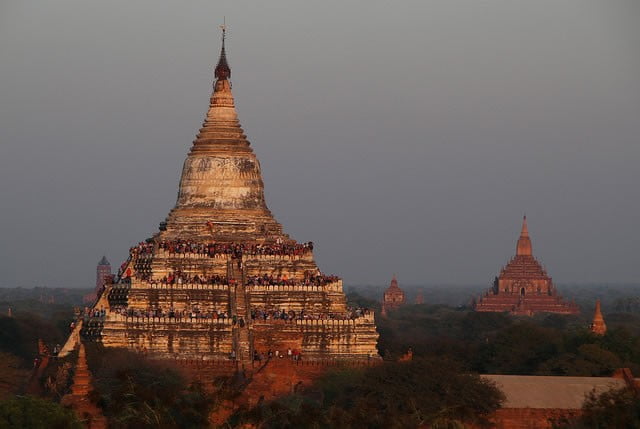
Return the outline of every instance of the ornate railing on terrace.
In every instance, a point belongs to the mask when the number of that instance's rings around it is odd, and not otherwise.
[[[303,284],[295,285],[247,285],[246,287],[248,291],[265,292],[294,292],[298,291],[303,292],[313,292],[336,291],[342,291],[342,280],[319,286],[317,285],[307,285]]]
[[[131,315],[112,312],[108,312],[106,316],[98,317],[91,319],[128,322],[144,322],[167,323],[179,323],[183,322],[194,323],[210,324],[233,325],[233,319],[229,317],[224,318],[202,317],[193,317],[189,315],[175,317],[163,316]],[[297,318],[284,320],[284,319],[255,319],[250,322],[259,325],[280,324],[284,325],[291,324],[302,326],[343,326],[374,322],[374,317],[373,312],[354,318],[347,317],[343,318],[307,318],[301,319]]]
[[[159,316],[152,316],[140,315],[140,316],[121,314],[111,312],[105,317],[110,321],[131,322],[154,323],[184,323],[209,324],[213,324],[229,326],[233,325],[233,321],[232,318],[217,318],[201,317],[181,316],[177,317]]]
[[[319,292],[334,291],[338,292],[342,291],[342,280],[319,286],[311,284],[309,285],[304,284],[292,285],[245,285],[247,291],[254,292]],[[130,289],[184,289],[207,290],[221,290],[228,291],[230,284],[174,283],[170,284],[166,283],[150,281],[142,281],[134,283]]]

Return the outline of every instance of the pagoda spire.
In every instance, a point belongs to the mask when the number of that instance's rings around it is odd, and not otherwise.
[[[392,279],[390,285],[391,288],[399,288],[396,274],[394,273],[392,277]]]
[[[596,305],[592,324],[591,325],[591,330],[594,334],[599,335],[604,335],[607,329],[601,310],[601,304],[600,299],[596,300]]]
[[[226,80],[230,78],[231,74],[231,70],[228,64],[226,57],[225,45],[226,33],[226,23],[220,26],[222,30],[222,39],[221,52],[219,58],[218,63],[214,71],[214,75],[217,80]]]
[[[214,70],[215,79],[213,92],[211,96],[209,109],[202,127],[194,142],[193,151],[212,151],[228,150],[235,153],[242,151],[247,152],[249,144],[239,122],[231,87],[230,77],[231,71],[226,58],[225,44],[226,34],[226,26],[222,24],[222,43],[219,61]]]
[[[281,226],[273,217],[266,204],[260,165],[241,126],[235,106],[230,79],[231,71],[226,58],[226,26],[222,25],[222,42],[219,61],[214,70],[215,79],[206,116],[184,164],[176,204],[161,227],[164,239],[169,240],[177,238],[183,239],[186,235],[195,240],[226,240],[230,238],[227,229],[232,225],[243,225],[243,238],[251,240],[268,236],[270,240],[288,239]],[[240,235],[236,234],[234,240],[239,240]]]
[[[521,233],[517,243],[516,256],[532,256],[532,247],[527,225],[526,214],[523,218]]]
[[[525,214],[523,217],[523,222],[521,230],[521,236],[525,236],[527,237],[529,236],[527,223],[526,216]]]

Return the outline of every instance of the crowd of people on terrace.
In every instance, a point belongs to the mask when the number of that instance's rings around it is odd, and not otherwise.
[[[182,284],[186,284],[219,285],[228,284],[226,276],[216,274],[210,275],[190,275],[176,271],[178,272],[173,272],[157,280],[153,280],[152,283],[158,283],[167,285]]]
[[[322,286],[339,281],[341,279],[337,276],[318,273],[314,275],[306,274],[303,279],[298,279],[284,275],[277,275],[267,274],[256,276],[248,276],[246,279],[246,285],[251,286],[282,286],[286,285],[293,286],[297,285],[308,286]],[[215,274],[209,275],[199,274],[191,275],[177,271],[168,274],[159,279],[152,279],[150,273],[137,273],[141,279],[154,283],[166,285],[185,284],[220,285],[232,284],[237,281],[233,279],[229,282],[226,276]]]
[[[181,309],[157,307],[150,307],[146,309],[136,309],[123,305],[112,305],[109,310],[113,313],[130,317],[151,318],[157,317],[164,318],[223,319],[231,318],[233,324],[239,323],[242,327],[246,323],[243,318],[225,311],[208,309],[203,311],[199,306],[194,306],[190,309]],[[297,312],[276,307],[269,308],[255,307],[250,309],[250,317],[252,321],[269,321],[278,320],[282,321],[307,320],[349,320],[361,317],[370,313],[369,308],[349,307],[345,313],[335,313],[331,312],[323,313],[310,312],[303,310]],[[87,318],[102,318],[106,316],[107,310],[102,306],[101,309],[85,307],[79,316]]]
[[[292,286],[297,285],[312,286],[321,286],[338,281],[339,277],[332,275],[327,275],[321,274],[309,276],[308,275],[302,280],[287,277],[286,275],[282,276],[276,276],[265,274],[261,276],[251,276],[246,279],[247,285],[252,286],[262,286],[269,285],[273,286],[278,285],[288,285]]]
[[[149,318],[171,318],[182,319],[186,318],[195,319],[211,319],[215,320],[220,319],[227,319],[231,318],[234,324],[240,320],[235,315],[230,316],[228,312],[217,310],[202,310],[195,306],[190,309],[176,309],[172,307],[168,309],[159,307],[143,309],[135,309],[122,306],[115,306],[111,308],[114,313],[128,317]],[[244,324],[244,319],[241,323]]]
[[[227,243],[221,242],[201,243],[184,240],[167,241],[163,240],[157,243],[158,249],[165,251],[171,254],[192,254],[205,255],[212,257],[223,255],[230,255],[237,258],[244,255],[299,256],[309,253],[313,250],[313,242],[301,243],[291,242],[287,242],[280,240],[274,243],[255,244],[243,243]],[[130,248],[130,255],[137,256],[152,255],[156,242],[140,242],[139,244]]]
[[[250,315],[253,321],[257,321],[280,320],[284,321],[303,320],[349,320],[358,318],[370,314],[370,310],[366,308],[357,308],[349,307],[345,313],[335,313],[331,312],[323,313],[310,312],[303,310],[297,312],[293,310],[288,310],[277,308],[271,308],[267,309],[262,307],[256,307],[251,309]]]

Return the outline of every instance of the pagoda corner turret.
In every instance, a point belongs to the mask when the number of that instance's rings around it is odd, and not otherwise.
[[[601,303],[599,299],[595,301],[596,303],[593,320],[590,328],[591,332],[597,335],[603,335],[606,333],[607,329],[605,321],[601,311]]]
[[[475,304],[475,310],[483,312],[509,312],[514,314],[529,315],[542,312],[565,314],[579,314],[579,309],[575,303],[564,301],[557,291],[551,277],[533,255],[531,239],[529,235],[526,215],[524,216],[520,234],[516,246],[516,254],[501,271],[494,281],[493,287],[485,292]]]
[[[92,390],[92,377],[86,361],[86,353],[84,344],[80,341],[78,349],[78,358],[75,366],[72,384],[70,393],[66,395],[62,398],[62,404],[74,410],[79,419],[83,422],[86,427],[94,429],[101,429],[107,427],[107,421],[99,407],[91,401],[89,397]]]

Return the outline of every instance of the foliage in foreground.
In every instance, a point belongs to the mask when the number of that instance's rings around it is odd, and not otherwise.
[[[0,399],[4,399],[19,391],[27,382],[30,372],[28,368],[20,358],[12,354],[0,351]]]
[[[109,428],[127,428],[131,427],[142,428],[201,428],[208,427],[208,414],[215,403],[214,398],[205,392],[199,383],[188,384],[185,378],[168,364],[147,359],[135,353],[124,350],[95,347],[89,351],[89,365],[94,372],[95,384],[94,400],[101,406],[109,420]]]
[[[83,425],[79,422],[73,412],[63,407],[57,403],[51,401],[30,396],[16,396],[0,402],[0,429],[82,429]]]
[[[582,409],[582,414],[574,419],[570,419],[555,423],[554,427],[560,429],[597,429],[620,428],[636,428],[640,427],[640,396],[630,388],[623,388],[621,389],[613,389],[598,395],[592,392],[586,399]]]
[[[333,372],[320,379],[312,389],[268,403],[259,404],[252,409],[238,412],[231,420],[232,425],[239,426],[245,423],[250,423],[263,428],[294,428],[304,427],[327,428],[398,428],[415,427],[425,424],[433,427],[448,428],[461,427],[462,423],[475,423],[481,426],[487,423],[486,417],[499,407],[504,398],[494,385],[476,375],[459,373],[450,362],[434,359],[422,359],[404,363],[390,363],[362,370],[344,370]]]
[[[57,343],[63,343],[64,341],[69,321],[67,317],[72,315],[71,311],[60,315],[56,313],[57,319],[44,319],[39,315],[31,313],[24,313],[18,314],[14,317],[10,317],[0,316],[0,351],[2,351],[13,354],[23,359],[25,363],[30,364],[37,355],[37,346],[39,338],[43,339],[46,344],[53,345]],[[64,329],[59,325],[65,325]]]

